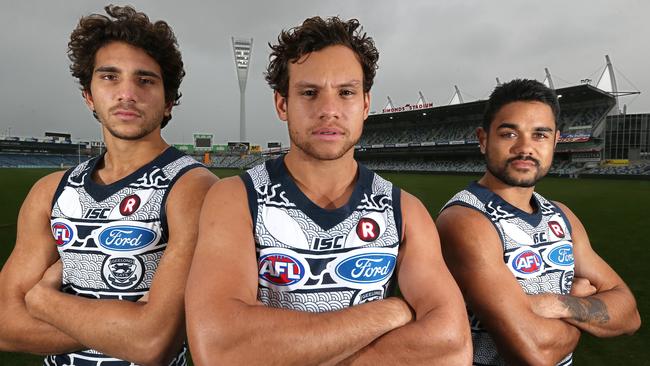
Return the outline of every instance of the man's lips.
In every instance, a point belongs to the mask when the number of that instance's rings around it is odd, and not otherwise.
[[[118,109],[113,112],[113,116],[114,115],[122,119],[129,120],[137,118],[138,118],[142,115],[138,112],[133,110]]]
[[[512,158],[507,160],[507,164],[512,166],[517,169],[528,169],[534,167],[538,167],[539,165],[539,161],[531,157],[515,157],[517,158]]]
[[[345,134],[340,130],[335,128],[320,128],[313,131],[312,134],[318,138],[326,140],[334,140],[339,138]]]

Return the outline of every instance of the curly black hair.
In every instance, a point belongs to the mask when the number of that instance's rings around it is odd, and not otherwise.
[[[181,54],[178,48],[177,40],[170,26],[164,21],[151,22],[146,14],[137,11],[131,6],[119,6],[109,5],[104,8],[109,17],[99,14],[93,14],[81,18],[77,26],[72,33],[68,45],[68,56],[71,61],[70,69],[73,76],[78,79],[82,92],[90,92],[90,87],[94,66],[96,52],[103,46],[114,41],[121,41],[142,49],[159,64],[162,72],[166,103],[170,103],[174,106],[179,104],[181,96],[179,89],[182,80],[185,75]],[[171,118],[171,114],[163,118],[161,127],[165,127]]]
[[[363,92],[370,92],[376,72],[379,53],[375,46],[373,39],[364,32],[362,34],[362,28],[357,18],[344,21],[337,17],[332,17],[325,19],[318,16],[306,19],[302,24],[287,31],[283,30],[278,37],[278,44],[274,45],[268,43],[272,51],[269,57],[269,63],[265,77],[269,85],[283,97],[287,97],[289,81],[288,65],[295,62],[305,55],[325,48],[329,46],[340,45],[348,47],[357,55],[363,71]]]

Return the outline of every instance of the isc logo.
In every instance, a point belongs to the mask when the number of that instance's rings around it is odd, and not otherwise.
[[[52,226],[52,232],[57,245],[61,246],[67,244],[71,241],[73,236],[73,232],[71,226],[61,222],[55,222]]]
[[[540,271],[542,267],[542,260],[540,256],[536,253],[530,250],[525,250],[516,256],[512,262],[513,269],[518,272],[524,274],[531,274]]]
[[[285,254],[274,254],[263,255],[259,260],[259,266],[258,268],[259,278],[279,286],[286,286],[294,284],[298,282],[303,278],[305,271],[303,266],[297,259]]]
[[[107,219],[108,217],[108,213],[109,213],[111,209],[107,208],[101,209],[103,208],[97,208],[93,209],[88,209],[85,214],[83,218],[88,219],[96,219],[100,218],[103,219]]]
[[[343,248],[343,242],[344,236],[337,236],[332,238],[321,238],[315,237],[312,246],[313,250],[320,250],[339,249]]]

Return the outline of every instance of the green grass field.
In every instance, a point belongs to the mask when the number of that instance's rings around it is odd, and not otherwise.
[[[545,178],[536,189],[545,196],[565,203],[580,217],[589,234],[593,247],[626,281],[636,296],[642,319],[650,315],[650,254],[650,217],[650,181],[613,180],[603,179],[575,179]],[[598,339],[584,334],[575,353],[575,365],[650,365],[650,349],[647,345],[650,338],[648,327],[643,325],[637,334],[613,339]],[[16,219],[20,205],[32,184],[51,170],[35,169],[0,169],[0,200],[3,208],[0,212],[0,264],[4,264],[13,247],[15,239]],[[383,173],[382,175],[421,199],[434,217],[442,205],[456,192],[477,176],[459,176]],[[0,365],[40,365],[41,357],[11,353],[0,352]],[[240,173],[235,170],[216,170],[216,174],[223,177]]]

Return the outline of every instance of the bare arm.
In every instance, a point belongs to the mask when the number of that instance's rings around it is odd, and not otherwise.
[[[601,337],[609,337],[624,334],[633,334],[640,326],[640,318],[634,297],[630,290],[614,270],[592,249],[585,229],[580,221],[565,205],[558,203],[567,216],[573,229],[572,238],[573,242],[575,266],[575,274],[588,280],[596,289],[596,294],[584,297],[580,297],[569,295],[547,295],[538,299],[539,313],[551,318],[560,318],[591,334]]]
[[[205,200],[201,215],[199,241],[192,265],[186,296],[188,327],[188,335],[194,362],[198,365],[227,364],[273,364],[300,365],[333,364],[344,359],[385,333],[406,323],[411,320],[411,313],[406,302],[396,298],[372,302],[333,312],[313,313],[266,307],[257,301],[258,275],[251,216],[248,209],[245,186],[239,177],[223,179],[213,186]]]
[[[80,343],[51,325],[31,316],[26,309],[25,295],[41,278],[43,274],[58,258],[55,241],[50,230],[51,203],[57,186],[64,172],[57,172],[40,179],[32,188],[22,205],[18,218],[16,245],[0,273],[0,349],[7,351],[15,351],[42,354],[54,354],[72,351],[84,348]]]
[[[402,208],[404,227],[404,233],[399,256],[398,280],[400,289],[405,299],[416,312],[415,320],[382,336],[351,358],[349,364],[388,365],[469,365],[472,361],[471,339],[466,312],[461,293],[443,261],[436,228],[427,210],[418,199],[406,192],[402,192]]]
[[[55,326],[87,346],[109,355],[141,364],[163,364],[168,362],[180,348],[184,337],[184,312],[183,301],[185,284],[195,246],[198,230],[197,225],[201,203],[207,191],[217,178],[205,169],[194,169],[181,177],[173,187],[168,199],[166,208],[169,231],[169,242],[154,277],[147,302],[131,302],[118,300],[96,299],[88,299],[63,293],[47,283],[47,278],[37,284],[27,295],[29,312],[34,316]]]
[[[503,262],[503,250],[496,230],[485,216],[475,210],[460,206],[453,206],[444,210],[436,221],[440,234],[444,257],[468,304],[495,341],[499,353],[508,363],[519,364],[556,364],[576,347],[580,334],[577,328],[558,319],[547,319],[536,314],[532,308],[530,297],[526,295],[519,284]]]

